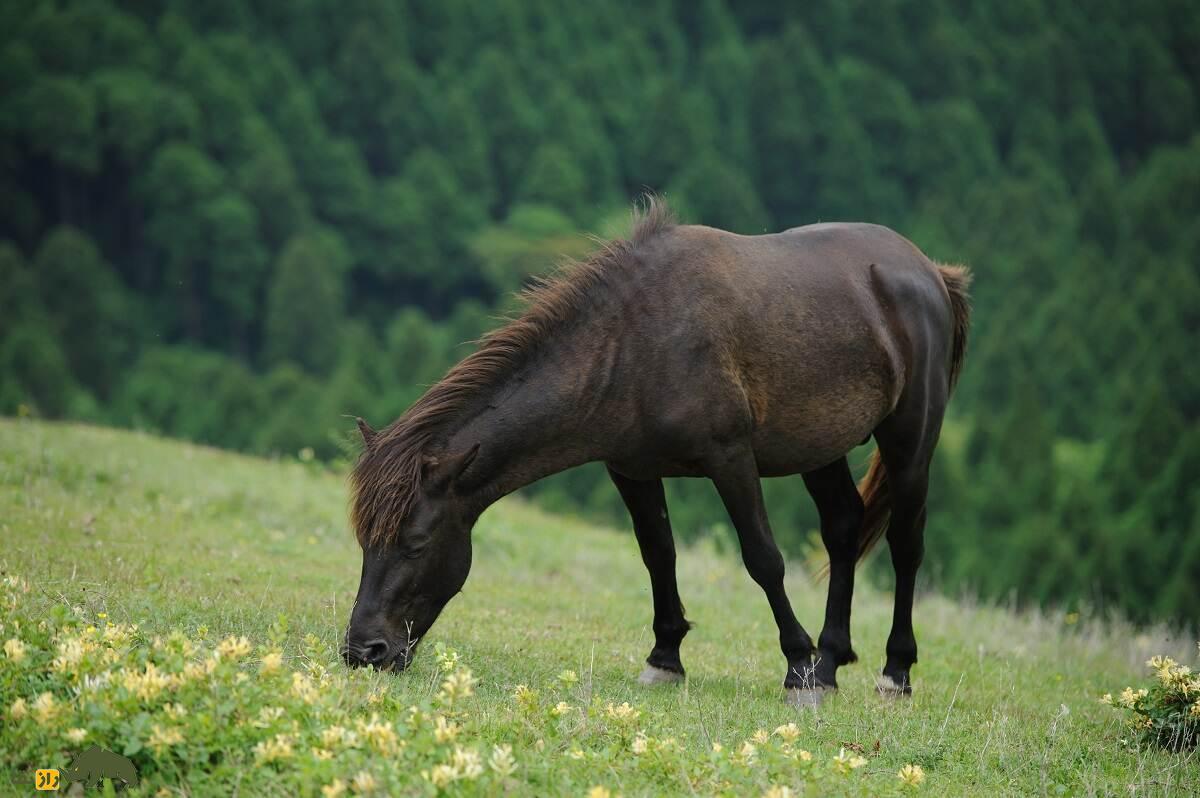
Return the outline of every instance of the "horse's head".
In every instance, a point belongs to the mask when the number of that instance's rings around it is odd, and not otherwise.
[[[478,450],[477,446],[463,452],[435,456],[420,455],[416,477],[400,488],[405,492],[401,510],[396,508],[395,490],[379,488],[370,481],[375,476],[359,473],[372,467],[361,463],[355,477],[357,491],[354,517],[363,559],[360,583],[345,640],[344,656],[348,664],[400,671],[408,665],[417,642],[428,631],[446,604],[461,590],[469,572],[472,554],[471,529],[479,513],[455,491],[456,481],[471,464]],[[373,432],[365,428],[369,454]]]

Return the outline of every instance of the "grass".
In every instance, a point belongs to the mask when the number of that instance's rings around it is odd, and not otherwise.
[[[346,481],[310,463],[259,460],[124,431],[0,419],[0,569],[9,582],[0,638],[26,641],[23,662],[0,656],[0,794],[27,794],[37,767],[63,767],[83,746],[71,734],[131,755],[143,775],[137,794],[346,794],[357,792],[519,794],[710,794],[798,794],[1077,795],[1180,795],[1200,792],[1198,755],[1135,746],[1126,721],[1097,697],[1149,679],[1143,662],[1156,653],[1194,662],[1194,642],[1075,615],[1007,610],[929,595],[917,599],[916,618],[921,654],[912,701],[884,702],[872,689],[890,624],[890,596],[864,586],[855,595],[853,638],[863,662],[841,670],[842,691],[817,712],[792,710],[781,701],[782,659],[765,599],[736,562],[701,546],[680,551],[680,589],[696,627],[683,645],[689,680],[679,688],[642,688],[634,682],[652,642],[648,583],[632,535],[550,515],[514,498],[487,511],[475,532],[475,563],[464,593],[451,603],[403,676],[345,671],[335,652],[357,587],[359,551],[346,526]],[[788,588],[798,615],[814,634],[823,612],[823,588],[793,566]],[[138,697],[136,680],[118,685],[149,662],[178,677],[161,695]],[[43,691],[57,699],[53,711],[14,718],[11,705],[20,698],[31,709]],[[359,732],[356,745],[319,742],[330,725]],[[510,745],[517,769],[487,766],[496,745]],[[106,624],[138,625],[115,643],[95,642]],[[909,763],[924,769],[924,783],[906,787],[896,774]],[[112,684],[88,692],[82,675],[113,671]],[[211,660],[210,671],[187,683],[183,668]],[[441,683],[467,677],[474,679],[473,696]],[[454,740],[437,731],[438,717],[461,728]],[[86,653],[53,666],[73,640]],[[271,740],[292,749],[274,757]],[[210,654],[230,635],[221,660]]]

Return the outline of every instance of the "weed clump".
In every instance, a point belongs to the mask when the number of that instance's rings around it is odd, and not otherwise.
[[[1155,673],[1156,681],[1150,687],[1135,689],[1127,686],[1119,695],[1106,694],[1100,698],[1102,703],[1129,711],[1131,727],[1142,742],[1156,744],[1175,751],[1195,747],[1200,737],[1200,676],[1189,667],[1178,663],[1170,657],[1156,655],[1145,664]]]

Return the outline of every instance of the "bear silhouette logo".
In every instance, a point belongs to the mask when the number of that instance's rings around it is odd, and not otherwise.
[[[72,764],[62,772],[63,777],[70,782],[83,782],[86,789],[100,787],[103,779],[108,778],[112,780],[115,787],[117,782],[123,782],[125,786],[137,787],[139,782],[137,770],[131,760],[121,755],[93,745],[78,755]]]

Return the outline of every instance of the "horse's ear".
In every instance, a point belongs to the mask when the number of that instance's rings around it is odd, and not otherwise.
[[[468,449],[454,454],[447,454],[437,457],[425,457],[422,464],[423,475],[435,479],[433,484],[442,489],[459,478],[475,460],[481,445],[477,443]]]
[[[480,444],[477,442],[466,451],[452,456],[446,459],[445,464],[446,472],[449,476],[450,481],[456,480],[462,475],[475,459],[480,449]]]
[[[362,417],[356,417],[356,423],[364,442],[365,448],[369,451],[373,450],[378,436],[378,434]]]

